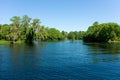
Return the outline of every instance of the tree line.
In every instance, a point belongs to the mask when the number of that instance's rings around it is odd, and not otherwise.
[[[108,23],[104,23],[100,24],[98,22],[94,22],[92,26],[89,27],[84,36],[83,39],[85,42],[107,42],[116,41],[120,41],[120,25],[119,25],[116,23],[111,23],[113,22]]]
[[[0,24],[0,40],[12,41],[11,42],[13,43],[20,40],[21,41],[23,41],[27,43],[31,43],[35,40],[48,41],[56,41],[68,39],[72,39],[73,40],[78,39],[82,39],[85,32],[83,31],[78,31],[68,32],[70,33],[63,31],[62,32],[54,28],[49,28],[44,26],[40,24],[40,22],[41,24],[40,19],[33,19],[26,15],[25,14],[22,18],[18,16],[14,16],[9,20],[13,23],[9,24]]]
[[[84,31],[73,31],[69,32],[63,31],[59,31],[58,29],[54,28],[49,28],[44,26],[40,24],[40,19],[33,19],[26,15],[22,16],[24,17],[14,16],[9,20],[13,23],[9,24],[0,24],[0,40],[4,40],[9,41],[12,43],[13,43],[17,41],[24,41],[26,43],[31,43],[35,40],[46,41],[57,41],[70,39],[71,40],[76,40],[83,39],[84,42],[103,42],[116,41],[120,41],[120,25],[119,25],[116,23],[111,23],[113,22],[108,23],[104,23],[100,24],[96,21],[97,22],[94,22],[92,26],[90,26],[86,32]]]

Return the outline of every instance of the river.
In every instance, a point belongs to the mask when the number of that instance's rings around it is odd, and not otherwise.
[[[37,42],[37,41],[33,44],[15,44],[11,45],[7,44],[1,44],[0,47],[0,80],[120,80],[120,43],[85,43],[81,40],[69,41],[71,40],[65,40],[67,41],[53,42]]]

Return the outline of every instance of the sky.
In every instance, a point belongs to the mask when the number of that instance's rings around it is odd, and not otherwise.
[[[13,16],[18,16],[22,17],[23,15],[27,15],[33,19],[36,18],[40,19],[41,23],[41,25],[52,28],[53,27],[61,31],[63,30],[68,32],[71,31],[86,31],[90,25],[91,26],[95,21],[98,21],[100,23],[110,22],[114,22],[120,24],[120,0],[0,0],[0,24],[5,24],[5,23],[9,24],[11,23],[10,20]]]

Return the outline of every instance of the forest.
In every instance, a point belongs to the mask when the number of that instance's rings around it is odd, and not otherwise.
[[[41,25],[40,19],[33,19],[26,15],[25,14],[22,18],[18,16],[14,16],[9,20],[13,23],[9,24],[0,24],[0,41],[9,41],[11,43],[23,42],[27,43],[31,43],[35,40],[44,41],[52,41],[69,40],[78,40],[83,39],[84,42],[111,42],[120,41],[120,25],[119,25],[116,23],[111,23],[113,22],[107,23],[105,23],[99,24],[97,21],[93,23],[93,25],[89,27],[87,31],[70,31],[72,32],[61,31],[57,30],[59,29],[46,27],[43,25]]]
[[[9,24],[0,24],[0,41],[9,41],[10,43],[23,42],[27,43],[31,43],[35,40],[46,41],[57,41],[69,39],[73,40],[82,39],[84,34],[86,33],[83,31],[74,31],[68,32],[64,31],[60,31],[54,28],[52,28],[46,27],[40,24],[40,22],[41,24],[40,19],[33,19],[26,15],[25,14],[22,18],[18,16],[14,16],[9,20],[13,23]]]

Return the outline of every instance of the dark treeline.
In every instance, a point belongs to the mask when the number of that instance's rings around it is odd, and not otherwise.
[[[12,41],[11,42],[13,43],[17,41],[25,41],[26,43],[30,43],[34,41],[34,40],[49,41],[56,41],[68,39],[72,39],[73,40],[78,39],[82,39],[85,32],[81,31],[77,32],[78,31],[70,32],[69,33],[64,31],[60,32],[60,31],[54,28],[50,28],[40,25],[40,20],[38,19],[33,19],[26,15],[25,14],[22,18],[18,16],[15,16],[10,19],[10,22],[11,20],[12,24],[0,24],[0,40]]]
[[[120,41],[120,25],[119,25],[116,23],[104,23],[100,24],[97,22],[96,22],[91,26],[90,26],[84,36],[83,40],[86,42],[107,42],[116,41]]]

